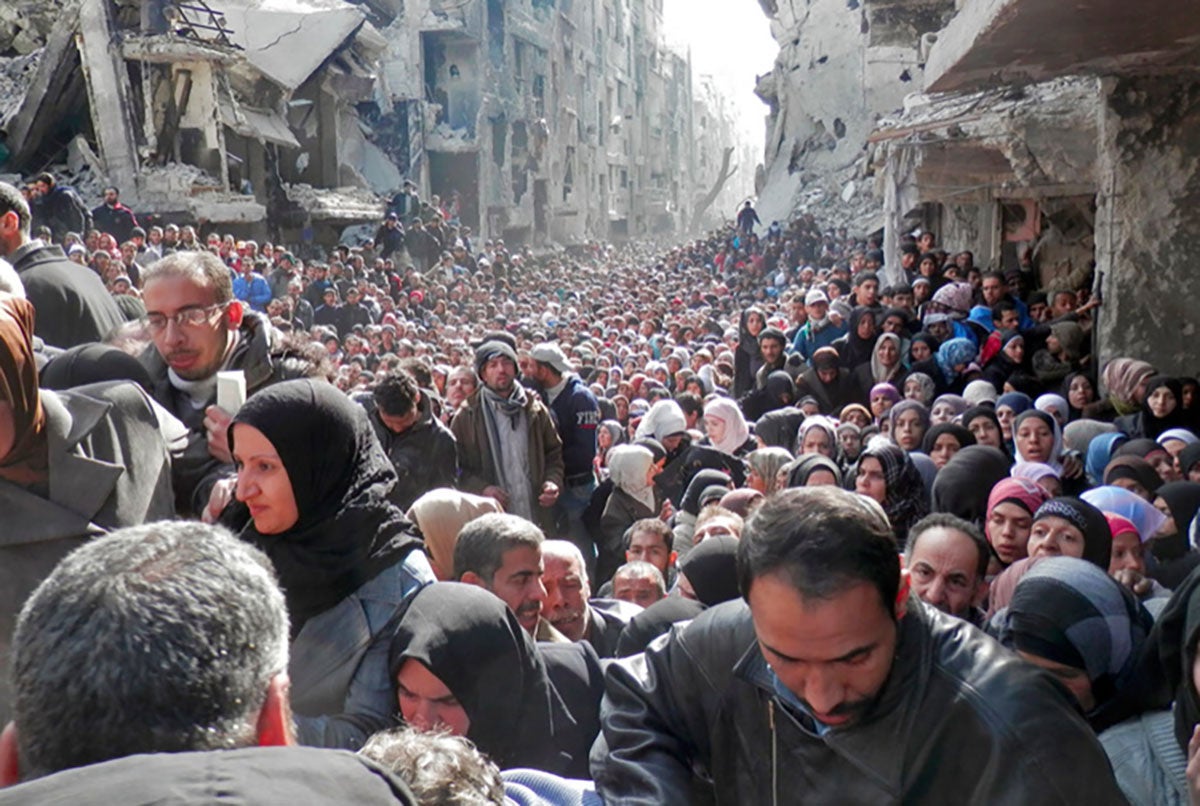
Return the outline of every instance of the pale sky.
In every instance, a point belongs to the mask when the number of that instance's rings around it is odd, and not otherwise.
[[[764,138],[764,119],[768,109],[753,92],[756,76],[770,72],[779,49],[770,32],[768,19],[757,0],[664,0],[664,24],[668,41],[681,50],[690,44],[694,69],[697,74],[712,74],[739,114],[739,127],[753,144],[760,145]]]

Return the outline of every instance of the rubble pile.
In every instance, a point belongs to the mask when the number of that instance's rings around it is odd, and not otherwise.
[[[0,59],[0,129],[4,124],[21,106],[37,69],[42,50],[38,49],[26,54]]]
[[[5,0],[0,5],[0,55],[6,56],[27,55],[42,47],[50,31],[69,9],[63,7],[70,4],[43,0]]]

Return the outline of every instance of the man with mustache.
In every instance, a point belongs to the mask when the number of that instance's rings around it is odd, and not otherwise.
[[[218,370],[243,370],[247,396],[272,383],[315,374],[319,368],[307,357],[313,353],[304,346],[291,344],[284,334],[272,327],[265,315],[246,309],[234,296],[230,271],[218,257],[207,252],[181,251],[169,255],[144,271],[143,300],[147,311],[142,324],[153,343],[140,357],[153,379],[153,397],[190,428],[186,452],[175,458],[172,472],[178,512],[182,515],[203,514],[216,481],[234,476],[226,430],[233,415],[216,406]],[[228,495],[218,503],[227,503]]]
[[[833,487],[789,489],[768,498],[748,521],[738,547],[737,572],[743,599],[712,607],[635,656],[613,662],[607,671],[602,738],[592,747],[591,768],[599,793],[608,803],[785,803],[799,799],[814,803],[1123,803],[1104,751],[1063,688],[977,630],[915,599],[900,563],[893,533],[881,508],[871,500]]]
[[[524,518],[509,514],[489,513],[469,522],[460,532],[454,547],[452,576],[454,580],[484,588],[503,601],[516,616],[521,626],[537,640],[565,643],[571,641],[541,616],[547,595],[542,579],[544,572],[542,545],[545,540],[542,530]]]

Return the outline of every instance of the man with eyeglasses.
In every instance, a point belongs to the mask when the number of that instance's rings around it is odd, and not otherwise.
[[[64,349],[100,340],[125,321],[119,309],[98,276],[69,260],[61,247],[31,237],[31,211],[20,190],[0,181],[0,256],[12,264],[24,284],[25,292],[36,311],[35,334],[48,344]]]
[[[140,357],[153,379],[153,396],[189,428],[188,447],[182,456],[176,457],[172,471],[178,512],[182,515],[203,514],[215,483],[234,474],[226,433],[232,414],[216,406],[217,372],[223,370],[243,370],[247,395],[275,382],[315,374],[317,369],[302,348],[288,345],[285,335],[273,328],[263,314],[246,310],[234,296],[230,272],[218,257],[206,252],[181,251],[164,258],[145,271],[143,294],[146,312],[143,322],[153,343]]]

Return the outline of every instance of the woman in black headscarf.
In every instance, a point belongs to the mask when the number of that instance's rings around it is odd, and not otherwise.
[[[761,416],[755,423],[754,435],[761,447],[781,447],[789,451],[793,450],[796,436],[799,427],[805,418],[804,413],[798,409],[791,406],[769,412]]]
[[[1139,412],[1117,418],[1114,422],[1118,429],[1133,439],[1141,438],[1156,439],[1164,431],[1174,428],[1188,428],[1192,426],[1192,421],[1182,406],[1183,393],[1182,386],[1177,379],[1163,376],[1156,376],[1149,379]]]
[[[846,334],[833,342],[832,346],[838,351],[841,366],[853,373],[855,369],[861,365],[870,363],[876,342],[877,330],[873,309],[860,306],[853,309],[849,318],[849,326]]]
[[[975,439],[969,430],[962,426],[951,422],[936,424],[926,432],[922,447],[923,452],[930,457],[939,470],[945,467],[958,452],[965,448],[975,444]]]
[[[860,457],[855,480],[855,489],[859,494],[873,499],[883,507],[895,535],[898,548],[902,551],[905,547],[909,530],[913,524],[929,513],[928,496],[919,471],[907,453],[896,445],[877,443],[867,448]]]
[[[698,600],[708,608],[740,597],[736,569],[737,538],[726,535],[715,535],[705,539],[679,563],[679,590],[684,597]]]
[[[41,371],[39,384],[42,388],[64,390],[99,382],[126,380],[134,382],[149,392],[152,386],[152,380],[144,365],[135,357],[113,346],[96,343],[88,343],[72,348],[53,358]]]
[[[419,730],[445,729],[466,737],[503,769],[526,767],[575,778],[588,778],[588,751],[599,730],[599,705],[603,690],[600,665],[591,647],[584,642],[547,649],[548,644],[536,644],[501,600],[479,587],[449,582],[427,586],[409,600],[397,618],[388,663],[401,719]],[[566,681],[578,670],[573,686]]]
[[[340,714],[384,717],[391,712],[386,641],[377,640],[405,596],[435,579],[412,524],[387,496],[397,477],[362,409],[328,383],[305,379],[275,384],[249,398],[229,427],[229,443],[238,469],[236,498],[249,509],[251,519],[239,536],[264,551],[273,563],[288,605],[293,639],[289,671],[302,744],[348,747],[367,738],[357,720],[328,718]]]
[[[932,488],[933,511],[953,514],[983,528],[987,514],[988,499],[992,489],[998,482],[1007,477],[1011,466],[1011,460],[999,449],[986,446],[974,445],[961,449],[938,473]]]
[[[1148,565],[1147,574],[1166,588],[1175,589],[1200,562],[1200,553],[1191,548],[1188,538],[1189,527],[1200,508],[1200,483],[1180,481],[1166,484],[1157,489],[1153,503],[1159,511],[1168,516],[1168,520],[1158,532],[1147,541],[1147,548],[1155,560]]]
[[[970,431],[975,440],[976,444],[993,447],[1006,451],[1002,428],[999,420],[993,407],[982,405],[967,409],[960,418],[962,425]]]

